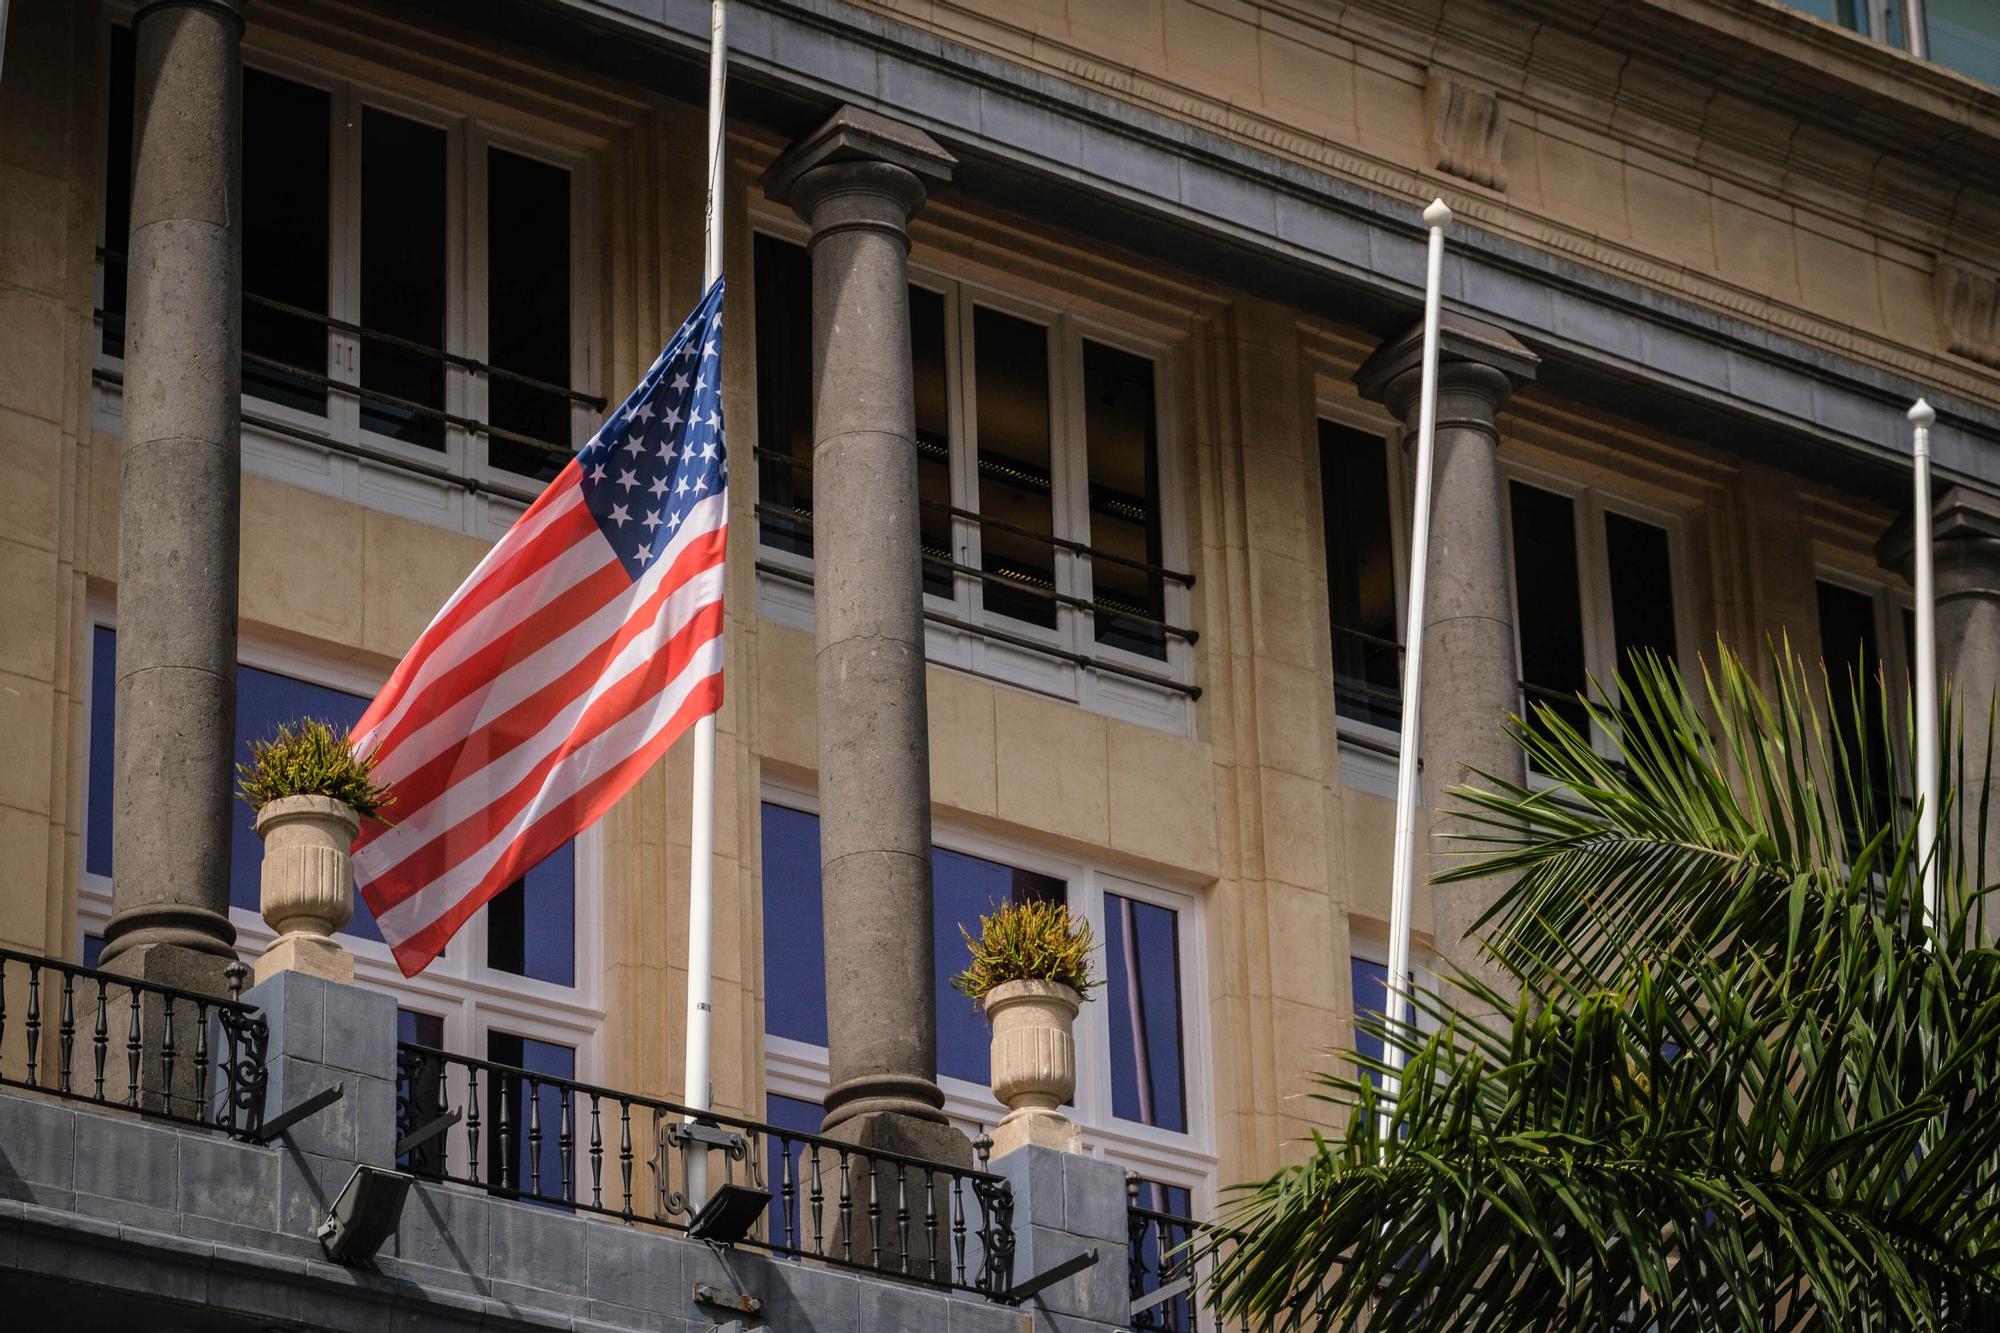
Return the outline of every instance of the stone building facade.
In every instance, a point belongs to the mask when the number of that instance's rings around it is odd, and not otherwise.
[[[735,0],[729,101],[726,398],[736,462],[716,820],[715,1105],[753,1118],[815,1127],[841,1034],[827,991],[869,971],[825,942],[817,836],[824,723],[815,710],[811,305],[832,290],[772,165],[844,107],[938,149],[907,251],[935,898],[934,976],[956,959],[955,922],[1002,897],[1062,894],[1099,929],[1109,985],[1080,1028],[1085,1143],[1189,1211],[1283,1159],[1317,1115],[1298,1095],[1379,988],[1386,930],[1413,323],[1421,291],[1421,205],[1451,203],[1424,792],[1429,801],[1468,764],[1520,775],[1496,728],[1524,697],[1559,697],[1644,645],[1693,667],[1717,639],[1906,666],[1906,574],[1886,537],[1908,506],[1908,403],[1922,393],[1938,408],[1940,660],[1964,691],[1991,695],[2000,643],[2000,89],[1777,0],[1036,0]],[[213,596],[235,575],[235,719],[209,714],[215,755],[282,716],[353,714],[568,448],[639,375],[700,292],[705,5],[686,0],[248,1],[240,6],[241,147],[190,120],[134,146],[134,97],[165,99],[125,3],[15,0],[0,68],[0,459],[0,945],[95,961],[114,911],[114,855],[171,897],[175,844],[111,827],[150,808],[114,781],[121,630],[155,661],[199,608],[128,596],[175,557],[146,534],[197,509],[236,535],[203,544]],[[487,909],[428,974],[407,983],[357,922],[361,978],[396,995],[406,1038],[654,1096],[680,1095],[690,759],[682,746],[593,830]],[[937,996],[936,1070],[954,1124],[991,1123],[977,1017]],[[149,387],[240,376],[241,395],[202,423],[163,419]],[[193,330],[150,368],[129,363],[127,315],[147,301]],[[236,810],[230,922],[255,952],[255,845]],[[1479,906],[1461,890],[1418,901],[1416,929],[1448,950]],[[140,431],[241,463],[223,487],[183,454],[128,449]],[[1978,12],[1927,0],[1966,51],[1981,49]],[[212,299],[236,281],[240,361]],[[198,682],[221,668],[190,650],[169,662]]]

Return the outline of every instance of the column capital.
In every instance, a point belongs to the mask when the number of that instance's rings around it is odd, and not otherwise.
[[[1495,412],[1518,387],[1535,379],[1540,358],[1501,327],[1449,310],[1440,312],[1439,383],[1441,391],[1471,391],[1489,399]],[[1363,397],[1383,403],[1396,417],[1407,419],[1416,402],[1420,387],[1423,327],[1421,320],[1403,333],[1382,343],[1353,376]]]
[[[1946,487],[1933,498],[1934,555],[1940,579],[1952,578],[1955,569],[1970,573],[1983,565],[2000,570],[2000,498],[1955,484]],[[1875,547],[1880,565],[1907,579],[1913,578],[1914,534],[1913,516],[1906,513],[1895,521]],[[1948,594],[1954,589],[1940,586],[1940,594]]]
[[[772,201],[790,206],[809,222],[818,203],[832,190],[857,191],[885,196],[900,204],[904,222],[922,206],[930,189],[949,181],[957,160],[924,131],[847,103],[818,127],[785,150],[761,178],[765,193]]]

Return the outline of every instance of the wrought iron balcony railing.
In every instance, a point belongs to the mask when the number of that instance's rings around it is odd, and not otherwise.
[[[1138,1205],[1139,1181],[1128,1183],[1128,1265],[1133,1329],[1169,1333],[1220,1333],[1228,1327],[1203,1302],[1202,1287],[1212,1273],[1199,1271],[1193,1242],[1203,1226],[1195,1220],[1163,1210]],[[1249,1333],[1251,1326],[1246,1317],[1238,1326],[1240,1333]]]
[[[0,949],[0,1084],[185,1125],[243,1135],[254,1133],[261,1118],[268,1025],[260,1011],[236,998],[247,969],[231,967],[231,998],[224,999],[12,950]]]
[[[689,1168],[709,1195],[728,1185],[768,1196],[754,1225],[736,1240],[776,1254],[1000,1298],[1010,1287],[1014,1245],[1011,1185],[990,1172],[928,1162],[752,1121],[409,1043],[398,1048],[398,1163],[417,1176],[478,1188],[494,1195],[699,1234],[702,1199],[690,1197]]]

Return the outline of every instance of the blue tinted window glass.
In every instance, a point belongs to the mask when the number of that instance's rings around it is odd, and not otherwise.
[[[818,817],[767,803],[761,808],[762,876],[766,1033],[819,1046],[827,1044],[826,977],[822,919]]]
[[[1370,1059],[1380,1060],[1384,1045],[1379,1038],[1361,1030],[1360,1019],[1363,1014],[1381,1014],[1386,1012],[1388,971],[1385,965],[1357,957],[1350,959],[1352,997],[1356,1019],[1355,1048],[1358,1053]]]
[[[969,955],[961,930],[978,937],[980,916],[1009,901],[1063,900],[1067,892],[1063,881],[957,852],[933,848],[934,941],[934,972],[937,1000],[937,1052],[939,1073],[985,1086],[990,1082],[990,1034],[982,1012],[962,994],[949,988],[950,979],[964,968]]]
[[[1186,1129],[1176,912],[1109,892],[1105,896],[1104,952],[1109,1018],[1114,1114],[1120,1118],[1174,1131]]]
[[[248,762],[250,739],[268,739],[278,726],[307,716],[327,721],[346,731],[358,721],[370,701],[365,697],[248,666],[238,669],[236,723],[236,763]],[[257,912],[262,849],[252,827],[253,813],[239,804],[232,825],[231,906]],[[346,928],[348,934],[379,941],[381,936],[370,913],[357,895],[354,916]]]
[[[564,986],[574,986],[574,841],[564,844],[488,904],[488,967]]]
[[[93,934],[86,934],[83,939],[82,960],[84,966],[94,968],[99,965],[104,944],[103,937]]]
[[[766,1137],[766,1183],[773,1197],[766,1214],[767,1237],[774,1245],[810,1246],[812,1223],[810,1213],[810,1184],[807,1145],[797,1140],[783,1140],[784,1160],[779,1157],[780,1140],[776,1136]],[[778,1129],[817,1135],[823,1120],[823,1107],[818,1103],[769,1092],[766,1109],[766,1122]],[[830,1159],[821,1159],[823,1168]]]
[[[497,1182],[501,1165],[500,1102],[504,1096],[508,1143],[506,1185],[527,1193],[537,1189],[542,1196],[559,1197],[562,1184],[559,1132],[564,1090],[545,1083],[533,1085],[533,1106],[530,1102],[530,1081],[519,1076],[495,1076],[483,1092],[488,1104],[488,1132],[492,1135],[488,1168]],[[575,1054],[571,1047],[494,1031],[488,1035],[488,1059],[539,1074],[564,1079],[574,1078]],[[531,1130],[540,1124],[539,1151],[530,1156],[534,1140]],[[577,1110],[572,1104],[572,1125]]]
[[[574,842],[567,842],[501,896],[515,895],[512,936],[505,935],[520,962],[503,970],[567,986],[574,985]],[[235,737],[237,763],[249,760],[248,741],[270,737],[278,725],[311,716],[350,730],[368,706],[369,698],[246,665],[239,667]],[[92,630],[91,695],[85,846],[87,872],[109,876],[112,872],[116,654],[116,631],[99,625]],[[262,849],[252,828],[252,814],[246,808],[232,825],[231,906],[257,912]],[[380,931],[358,894],[354,914],[344,933],[380,942]]]
[[[101,626],[93,627],[92,644],[85,852],[87,873],[108,876],[112,875],[112,800],[115,758],[115,711],[116,643],[114,631]]]

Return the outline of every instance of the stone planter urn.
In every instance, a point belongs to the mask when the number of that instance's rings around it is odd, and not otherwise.
[[[990,1065],[993,1094],[1010,1109],[992,1133],[994,1157],[1026,1144],[1075,1153],[1082,1152],[1081,1131],[1059,1108],[1073,1096],[1077,1079],[1073,1026],[1082,997],[1068,985],[1036,980],[1016,980],[995,986],[983,997],[983,1009],[991,1027]]]
[[[258,984],[281,971],[297,971],[342,983],[353,982],[353,956],[331,936],[352,918],[354,891],[352,850],[360,819],[349,805],[325,795],[295,795],[271,801],[257,811],[253,827],[264,843],[259,910],[278,937],[255,964],[254,979]]]

